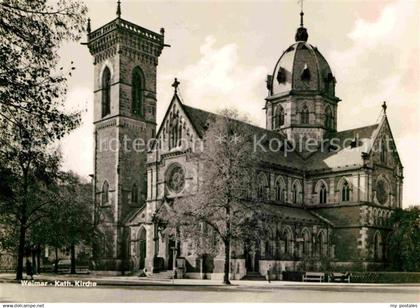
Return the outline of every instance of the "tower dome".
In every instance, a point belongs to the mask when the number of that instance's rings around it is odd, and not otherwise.
[[[286,49],[276,63],[269,87],[269,96],[277,96],[283,94],[289,94],[303,92],[318,94],[335,97],[335,85],[336,81],[329,65],[317,48],[303,40],[295,43]],[[299,38],[299,32],[296,36]]]
[[[307,92],[309,93],[325,95],[331,97],[335,97],[335,85],[336,81],[329,65],[318,49],[307,42],[308,38],[308,34],[307,30],[303,25],[303,10],[300,14],[301,20],[300,26],[297,30],[295,37],[296,42],[287,48],[276,63],[273,74],[269,79],[268,88],[269,92],[269,96],[276,96],[284,94],[303,93]]]
[[[328,63],[316,47],[308,43],[308,31],[303,25],[303,11],[300,12],[301,22],[295,36],[295,42],[284,51],[275,65],[273,74],[268,76],[267,81],[268,95],[265,106],[266,114],[266,128],[281,132],[289,139],[297,141],[310,138],[321,141],[325,133],[336,131],[337,123],[337,105],[340,100],[335,94],[335,88],[336,80]]]

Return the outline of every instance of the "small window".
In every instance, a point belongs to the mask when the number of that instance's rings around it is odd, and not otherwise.
[[[259,173],[257,181],[258,181],[257,194],[258,199],[263,200],[269,199],[268,198],[268,182],[266,177],[265,174],[261,173]]]
[[[292,255],[293,251],[293,238],[292,234],[290,230],[286,228],[283,234],[284,246],[284,252],[289,255]]]
[[[301,80],[304,81],[309,81],[311,78],[311,74],[309,69],[306,63],[302,71],[301,76]]]
[[[292,202],[296,204],[302,203],[301,192],[302,191],[300,183],[297,181],[293,183],[291,194],[292,192]]]
[[[286,70],[282,67],[280,67],[278,72],[277,75],[277,79],[278,83],[286,83],[287,78],[286,77]]]
[[[347,181],[346,180],[343,184],[341,192],[341,200],[344,202],[348,202],[350,199],[350,189],[349,185]]]
[[[381,163],[386,163],[387,161],[387,150],[386,143],[385,139],[383,139],[381,140],[381,144],[380,159]]]
[[[331,109],[328,105],[325,111],[325,125],[326,129],[330,130],[334,129],[334,119],[333,114]]]
[[[136,184],[133,184],[133,185],[131,193],[131,199],[132,203],[137,203],[138,201],[138,189]]]
[[[101,201],[102,205],[105,205],[109,203],[109,185],[107,181],[104,181],[102,188],[102,199]]]
[[[273,129],[279,128],[284,125],[284,109],[282,106],[278,106],[275,111],[275,113],[273,119]]]
[[[327,190],[325,184],[322,184],[319,191],[319,200],[320,204],[325,204],[327,201]]]
[[[304,124],[309,124],[309,111],[307,106],[305,104],[304,106],[301,113],[301,123]]]

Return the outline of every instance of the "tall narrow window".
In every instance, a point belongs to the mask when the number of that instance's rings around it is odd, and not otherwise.
[[[325,184],[322,184],[319,191],[319,200],[320,204],[325,204],[327,200],[327,190]]]
[[[279,128],[284,125],[284,109],[282,106],[278,106],[275,111],[275,114],[273,118],[273,129]]]
[[[133,184],[133,185],[131,193],[131,199],[132,203],[137,203],[138,201],[138,189],[136,184]]]
[[[139,67],[135,67],[133,71],[132,76],[132,114],[135,115],[142,116],[143,114],[143,75],[141,70]]]
[[[258,176],[257,181],[258,181],[257,194],[258,199],[264,200],[268,198],[268,181],[266,176],[262,173],[261,172]]]
[[[305,105],[302,110],[301,115],[301,123],[304,124],[309,124],[309,111],[307,106]]]
[[[310,256],[310,254],[311,238],[309,232],[306,230],[305,230],[302,235],[303,235],[303,244],[302,248],[303,256]]]
[[[350,200],[350,189],[349,185],[347,181],[346,180],[343,184],[341,192],[341,200],[344,202],[346,202]]]
[[[284,252],[289,255],[292,255],[293,253],[293,237],[291,231],[287,228],[286,228],[283,234],[284,246]]]
[[[104,181],[102,188],[101,197],[102,200],[101,201],[102,205],[104,205],[108,204],[109,200],[109,185],[107,181]]]
[[[386,163],[387,159],[387,150],[385,138],[381,140],[381,146],[380,157],[381,163]]]
[[[111,75],[110,71],[108,67],[105,67],[102,77],[102,117],[106,116],[106,115],[110,114],[110,97],[111,79]]]
[[[331,107],[327,106],[326,110],[325,111],[325,125],[326,129],[331,130],[334,128],[334,120],[332,112]]]
[[[282,181],[279,179],[278,178],[275,185],[276,195],[276,201],[284,201],[284,190]]]
[[[292,188],[292,199],[293,203],[297,204],[302,202],[301,199],[301,186],[297,180],[293,185]]]

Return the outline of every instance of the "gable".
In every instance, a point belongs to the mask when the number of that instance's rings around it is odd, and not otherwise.
[[[197,130],[194,124],[191,120],[191,116],[186,112],[185,107],[177,94],[175,94],[167,110],[160,127],[156,136],[156,140],[158,140],[158,145],[162,151],[169,151],[178,147],[171,140],[173,134],[176,133],[178,137],[177,139],[181,140],[183,144],[183,148],[185,151],[185,145],[190,145],[196,140],[200,139],[202,136],[199,130]]]
[[[402,167],[402,165],[397,149],[396,145],[388,120],[385,115],[380,124],[373,137],[369,154],[370,154],[371,162],[375,165],[380,165],[385,166],[389,168],[394,169],[398,167]]]

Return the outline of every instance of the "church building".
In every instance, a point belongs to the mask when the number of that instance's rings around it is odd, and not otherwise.
[[[386,114],[386,102],[382,107],[382,116],[378,124],[337,132],[337,110],[341,100],[335,94],[336,77],[318,48],[308,43],[309,35],[303,24],[303,12],[301,12],[301,23],[296,32],[295,41],[281,53],[271,75],[267,76],[268,97],[261,97],[261,109],[266,115],[265,128],[254,128],[256,135],[286,139],[290,144],[299,145],[285,156],[283,152],[258,152],[258,164],[252,194],[278,213],[282,220],[272,226],[272,234],[251,249],[243,247],[232,254],[232,279],[240,279],[251,274],[265,274],[269,267],[278,271],[308,269],[308,259],[314,269],[321,270],[327,260],[332,268],[360,270],[380,269],[387,264],[387,238],[392,230],[387,222],[393,210],[402,207],[403,167],[399,158]],[[216,278],[222,276],[224,255],[223,251],[211,261],[213,266],[204,266],[203,258],[189,249],[189,245],[163,233],[153,219],[156,211],[172,202],[194,192],[200,179],[200,162],[189,156],[190,150],[180,146],[179,139],[202,140],[207,128],[216,115],[190,106],[176,93],[180,83],[175,80],[175,92],[160,126],[156,124],[156,76],[159,57],[165,46],[165,29],[157,33],[122,19],[119,2],[116,18],[93,32],[88,26],[88,48],[93,57],[94,69],[94,169],[95,219],[99,231],[94,249],[94,269],[100,271],[137,272],[143,268],[152,273],[177,269],[183,277],[198,278]],[[141,140],[141,145],[160,144],[149,151],[135,151],[127,147],[128,141]],[[316,151],[298,150],[308,140],[314,141],[318,147]]]

